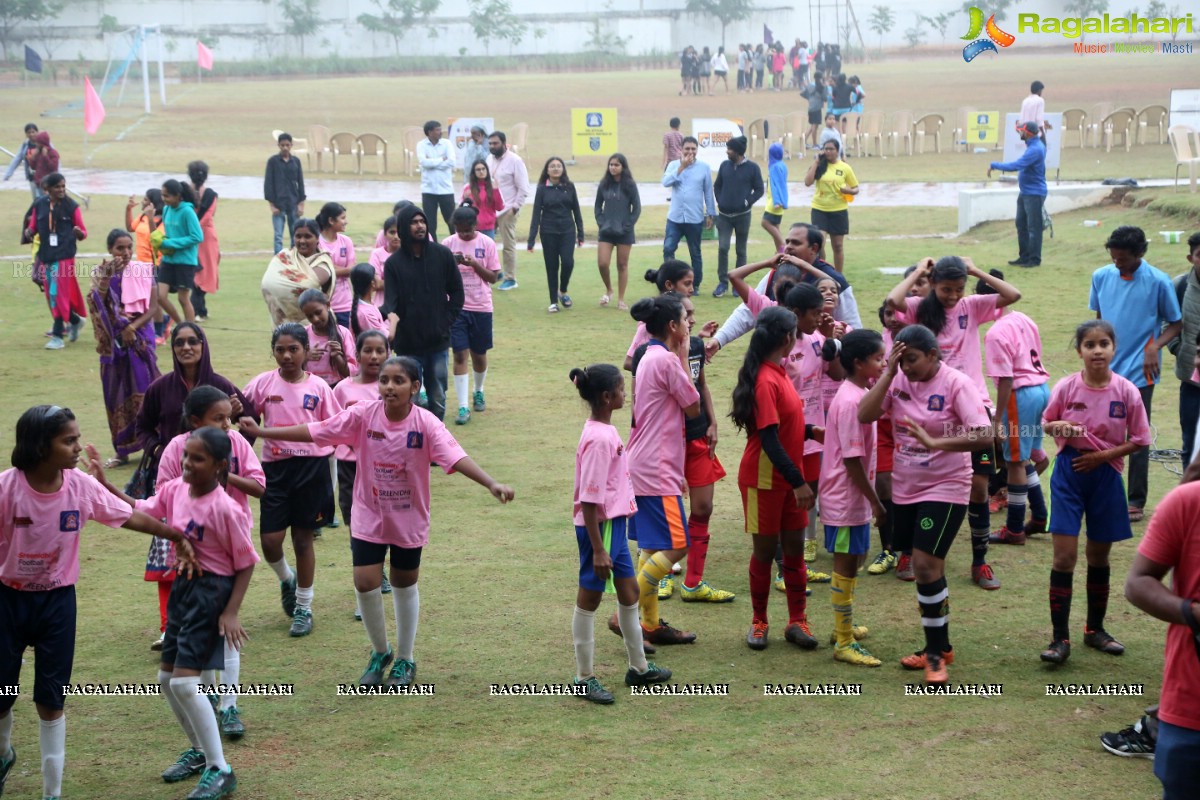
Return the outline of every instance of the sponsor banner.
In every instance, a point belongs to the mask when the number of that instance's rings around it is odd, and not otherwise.
[[[571,151],[573,157],[588,156],[608,156],[618,151],[617,108],[571,108]]]
[[[698,154],[698,161],[707,164],[714,172],[727,157],[726,144],[730,139],[744,135],[741,120],[722,118],[692,118],[692,135],[699,141]]]

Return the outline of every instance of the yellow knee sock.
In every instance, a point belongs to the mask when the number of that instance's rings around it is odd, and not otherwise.
[[[852,613],[854,594],[857,579],[852,577],[846,577],[833,572],[831,583],[831,594],[834,617],[834,630],[838,647],[846,647],[854,642]]]
[[[642,617],[642,625],[648,629],[653,629],[659,625],[658,593],[658,583],[671,572],[672,562],[663,551],[659,551],[645,558],[638,574],[638,582],[640,593],[640,605]]]

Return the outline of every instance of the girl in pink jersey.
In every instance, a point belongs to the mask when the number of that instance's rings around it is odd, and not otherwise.
[[[671,671],[647,661],[638,617],[639,593],[626,535],[629,517],[637,511],[624,445],[611,420],[612,412],[624,407],[624,382],[618,369],[610,364],[598,364],[582,369],[571,369],[570,376],[580,395],[590,405],[591,417],[585,424],[577,450],[575,469],[574,522],[579,552],[578,590],[572,625],[576,662],[575,686],[584,687],[584,699],[601,704],[611,704],[614,698],[593,673],[594,637],[594,616],[605,591],[618,594],[618,629],[626,645],[629,667],[624,680],[629,687],[668,681]]]
[[[230,396],[212,386],[200,386],[190,392],[184,401],[183,418],[186,431],[173,439],[164,448],[157,475],[156,492],[168,482],[181,476],[185,445],[192,431],[208,427],[228,433],[231,446],[227,472],[220,477],[227,494],[238,504],[252,527],[253,522],[248,497],[261,498],[265,491],[266,477],[250,443],[239,432],[229,430],[233,411]],[[217,709],[222,733],[233,740],[245,735],[245,727],[240,718],[236,692],[221,693]],[[237,685],[240,674],[240,651],[226,641],[224,652],[224,664],[221,670],[221,682],[227,686]],[[160,612],[165,630],[171,586],[169,582],[159,582]],[[203,686],[215,686],[216,678],[214,671],[206,670],[201,676]],[[172,552],[167,559],[167,564],[174,560]]]
[[[901,322],[922,324],[936,335],[941,362],[962,372],[971,380],[990,415],[992,407],[982,368],[980,326],[1000,318],[1003,308],[1020,300],[1021,292],[1001,279],[983,272],[968,258],[947,255],[935,263],[932,258],[922,259],[915,271],[889,292],[887,300]],[[973,474],[968,515],[972,546],[972,580],[983,589],[995,590],[1001,587],[986,559],[991,532],[988,499],[988,480],[995,473],[994,451],[976,450],[972,460]],[[995,294],[964,296],[968,277],[981,280],[995,290]],[[922,274],[930,281],[930,293],[924,299],[908,296]]]
[[[260,504],[260,539],[266,560],[280,580],[281,601],[284,612],[292,621],[290,636],[299,637],[311,633],[313,622],[311,607],[315,572],[314,531],[326,525],[333,516],[333,491],[329,460],[334,448],[309,444],[284,445],[264,441],[262,451],[263,468],[267,479],[266,491]],[[283,323],[272,333],[272,352],[279,368],[260,374],[247,385],[244,393],[262,412],[264,424],[270,426],[303,424],[331,418],[342,409],[327,382],[303,370],[308,359],[309,343],[307,331],[297,323]],[[295,574],[287,563],[283,546],[289,526],[297,566]]]
[[[184,529],[195,550],[200,575],[172,583],[167,631],[157,678],[167,702],[190,741],[190,746],[161,776],[170,784],[202,772],[199,785],[189,798],[219,798],[233,792],[237,784],[231,766],[226,762],[216,719],[201,689],[201,673],[222,668],[226,643],[238,650],[248,637],[237,616],[258,557],[250,537],[250,519],[221,486],[221,477],[229,472],[232,447],[228,434],[219,428],[205,426],[190,433],[184,448],[182,475],[163,484],[151,499],[136,501],[139,510],[166,519],[172,526]],[[89,471],[114,495],[128,503],[132,500],[106,480],[98,453],[89,447]]]
[[[972,475],[970,451],[994,446],[991,423],[977,389],[966,375],[941,363],[937,339],[933,332],[921,325],[910,325],[898,333],[887,371],[859,403],[858,420],[863,423],[873,422],[890,411],[894,423],[895,467],[893,482],[896,545],[902,550],[911,548],[926,648],[900,660],[905,669],[924,670],[927,684],[944,684],[947,680],[946,666],[954,660],[948,634],[948,596],[944,561],[966,514]]]
[[[647,270],[644,275],[645,280],[656,285],[660,294],[673,291],[683,298],[693,296],[694,276],[692,268],[685,262],[674,259],[666,259],[658,269]],[[633,356],[637,349],[651,339],[644,323],[639,322],[634,336],[626,355],[623,367],[626,371],[633,372]]]
[[[334,395],[343,410],[361,402],[368,403],[379,399],[379,379],[382,366],[390,355],[389,339],[380,330],[365,330],[358,335],[356,346],[361,360],[359,373],[354,379],[342,381],[334,390]],[[352,513],[353,493],[357,472],[357,461],[353,448],[345,445],[337,445],[334,454],[336,462],[338,489],[337,495],[339,509],[348,527],[353,530]],[[382,577],[381,594],[389,594],[393,591],[386,574]],[[361,621],[362,615],[356,599],[355,618]]]
[[[463,307],[450,327],[450,342],[453,355],[453,379],[458,411],[456,424],[468,424],[472,411],[483,413],[487,409],[483,390],[488,370],[488,352],[493,346],[493,309],[492,286],[500,280],[501,267],[494,242],[476,230],[477,214],[473,208],[463,205],[452,214],[451,221],[455,232],[441,242],[453,252],[462,279],[464,298]],[[473,381],[468,380],[468,359],[470,363]],[[468,395],[468,387],[473,384],[473,394]]]
[[[370,330],[388,331],[388,327],[375,301],[377,292],[375,287],[376,277],[375,269],[371,264],[359,263],[352,269],[350,279],[354,297],[351,308],[351,331],[355,339],[355,349],[357,350],[357,338],[364,332]],[[361,351],[355,354],[361,359]]]
[[[329,202],[324,205],[315,219],[321,231],[318,241],[320,249],[329,254],[335,268],[335,279],[330,303],[340,325],[350,326],[350,309],[353,297],[349,280],[350,273],[356,262],[355,248],[351,238],[344,233],[347,227],[346,208],[339,203]]]
[[[690,540],[682,500],[686,454],[684,419],[700,414],[700,396],[686,368],[689,340],[685,308],[678,297],[663,294],[636,302],[630,312],[634,319],[644,323],[651,339],[638,368],[640,391],[635,397],[628,454],[638,510],[631,523],[631,538],[636,538],[642,551],[638,573],[644,637],[653,644],[687,644],[695,641],[695,635],[669,626],[658,614],[659,584],[671,572],[673,562],[681,561],[688,551]]]
[[[1086,517],[1087,607],[1084,644],[1114,656],[1124,653],[1124,646],[1104,629],[1110,578],[1109,554],[1113,543],[1133,538],[1124,500],[1125,490],[1121,476],[1125,457],[1151,442],[1147,413],[1138,390],[1131,382],[1110,369],[1115,350],[1115,332],[1108,320],[1088,320],[1077,327],[1073,344],[1083,363],[1083,370],[1064,379],[1055,386],[1044,415],[1044,431],[1055,439],[1059,451],[1051,480],[1052,503],[1049,526],[1055,544],[1049,591],[1053,639],[1041,656],[1042,661],[1061,664],[1070,656],[1069,618],[1080,528]]]
[[[32,648],[35,679],[33,697],[39,719],[43,798],[60,796],[65,754],[64,686],[70,684],[75,642],[76,610],[75,584],[79,576],[79,549],[81,534],[88,520],[150,534],[177,542],[180,554],[176,568],[192,570],[195,554],[181,532],[111,496],[97,480],[76,469],[82,449],[79,426],[71,409],[42,404],[26,410],[17,421],[10,468],[0,474],[0,607],[0,685],[17,687],[26,648]],[[16,754],[12,745],[13,709],[17,696],[0,694],[0,792],[15,762]]]
[[[240,422],[247,433],[272,440],[353,446],[359,467],[354,486],[353,515],[356,523],[351,533],[355,585],[365,626],[374,650],[359,683],[364,686],[380,685],[387,665],[397,658],[386,680],[388,687],[411,687],[416,668],[413,653],[419,613],[418,577],[422,551],[429,539],[430,467],[437,462],[447,474],[458,472],[485,487],[502,504],[514,499],[513,489],[494,480],[465,453],[438,417],[412,403],[419,390],[420,366],[410,357],[396,356],[385,361],[378,381],[380,401],[356,404],[324,422],[260,429],[249,417]],[[397,624],[397,652],[388,646],[381,592],[381,567],[389,555]]]
[[[306,371],[323,379],[332,387],[342,380],[353,375],[357,369],[357,356],[354,344],[354,334],[336,319],[328,299],[319,289],[308,289],[301,293],[298,299],[298,306],[310,323],[305,327],[309,341],[308,361],[305,366]]]

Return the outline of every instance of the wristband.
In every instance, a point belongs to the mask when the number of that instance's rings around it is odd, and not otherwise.
[[[804,437],[806,439],[813,439],[814,425],[810,424],[805,424]]]

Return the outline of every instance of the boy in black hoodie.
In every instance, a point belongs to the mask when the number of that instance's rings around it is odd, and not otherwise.
[[[397,225],[401,246],[384,264],[385,302],[382,310],[394,328],[393,353],[414,357],[422,368],[422,386],[428,398],[428,410],[444,420],[448,370],[448,353],[451,326],[463,307],[464,295],[461,277],[453,254],[449,248],[428,239],[428,225],[423,211],[414,205],[399,211]]]

